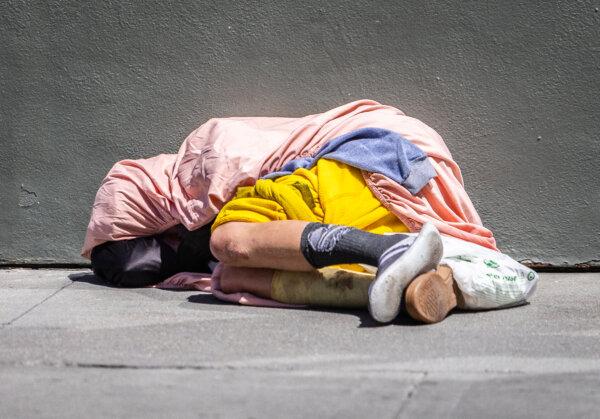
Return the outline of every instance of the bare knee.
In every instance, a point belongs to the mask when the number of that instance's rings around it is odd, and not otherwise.
[[[243,266],[244,262],[250,258],[249,245],[244,237],[248,237],[244,233],[244,223],[230,222],[217,227],[211,235],[210,244],[210,248],[212,253],[219,261],[232,266]]]

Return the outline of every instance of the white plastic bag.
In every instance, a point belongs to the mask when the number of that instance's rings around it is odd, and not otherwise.
[[[449,266],[452,270],[455,279],[464,297],[466,308],[475,310],[507,307],[523,304],[535,291],[539,277],[536,272],[502,253],[485,248],[475,244],[451,237],[442,236],[444,248],[443,257],[440,264]]]
[[[462,308],[474,310],[502,308],[524,304],[535,291],[539,277],[536,272],[502,253],[468,242],[450,236],[441,236],[444,248],[443,255],[440,265],[447,265],[452,269],[454,278],[463,295],[465,306]],[[376,273],[376,267],[363,266],[370,272]],[[402,233],[412,237],[413,241],[417,233]]]

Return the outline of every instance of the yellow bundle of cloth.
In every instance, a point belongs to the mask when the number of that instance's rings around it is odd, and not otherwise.
[[[324,158],[318,160],[316,165],[309,169],[299,168],[291,174],[274,179],[259,179],[254,186],[239,187],[234,198],[223,207],[212,226],[213,231],[219,226],[228,222],[265,222],[281,220],[298,220],[346,225],[373,233],[381,234],[389,232],[408,232],[407,227],[374,196],[366,184],[360,170],[337,161]]]
[[[228,222],[266,222],[280,220],[298,220],[345,225],[373,233],[380,234],[391,232],[408,232],[408,228],[375,197],[366,184],[360,170],[340,162],[324,158],[318,160],[316,165],[309,169],[299,168],[291,174],[274,179],[259,179],[254,186],[239,187],[234,198],[223,207],[212,226],[213,231],[219,226]],[[363,272],[362,268],[357,265],[344,265],[343,268]]]
[[[409,232],[408,228],[376,198],[366,184],[360,170],[337,161],[322,158],[310,169],[301,168],[288,175],[273,179],[259,179],[254,186],[239,187],[234,198],[223,207],[212,226],[212,230],[228,222],[265,222],[281,220],[298,220],[345,225],[378,234],[393,232]],[[352,308],[365,307],[368,287],[373,278],[360,265],[352,264],[326,268],[312,273],[279,271],[274,272],[272,287],[272,298],[279,302]]]

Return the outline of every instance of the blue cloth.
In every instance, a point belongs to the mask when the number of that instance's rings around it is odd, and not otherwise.
[[[378,128],[362,128],[345,134],[335,138],[321,148],[314,157],[307,157],[295,159],[284,165],[280,171],[267,174],[263,178],[270,179],[289,174],[299,168],[311,169],[321,157],[338,161],[363,170],[384,175],[402,185],[414,195],[418,193],[436,174],[433,167],[422,150],[397,133],[389,130]]]

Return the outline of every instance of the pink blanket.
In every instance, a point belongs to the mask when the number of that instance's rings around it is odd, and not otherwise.
[[[433,222],[442,234],[452,236],[496,250],[495,240],[491,232],[484,227],[463,186],[461,173],[442,139],[434,130],[418,120],[405,115],[398,109],[369,100],[359,100],[322,113],[301,118],[259,117],[225,118],[211,119],[188,136],[177,154],[165,154],[147,159],[121,161],[115,164],[103,181],[96,196],[82,251],[83,256],[89,258],[92,248],[106,241],[131,239],[136,237],[161,233],[178,224],[193,230],[209,222],[232,196],[239,185],[251,185],[262,175],[276,170],[294,158],[313,155],[321,146],[340,135],[363,127],[378,127],[398,132],[427,153],[438,175],[415,197],[402,186],[380,174],[363,173],[367,184],[376,196],[413,231],[418,231],[424,222]]]

